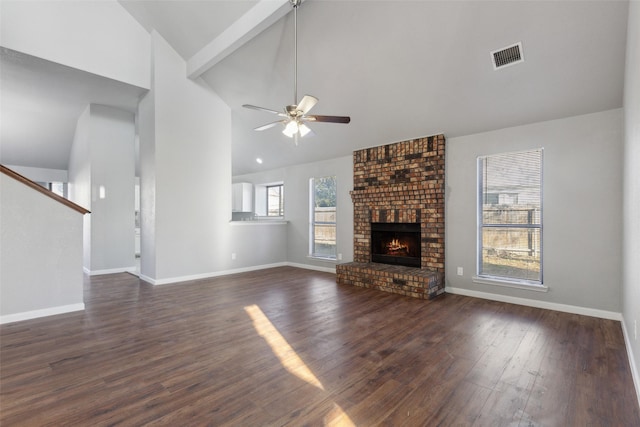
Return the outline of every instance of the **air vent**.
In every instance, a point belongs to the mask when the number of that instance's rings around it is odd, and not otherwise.
[[[491,52],[491,56],[493,64],[495,70],[503,68],[523,62],[524,58],[522,50],[522,44],[523,43],[519,42],[510,46],[497,50]]]

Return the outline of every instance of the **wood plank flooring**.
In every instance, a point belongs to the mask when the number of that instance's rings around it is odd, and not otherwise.
[[[297,425],[418,426],[640,426],[640,414],[619,322],[451,295],[428,302],[367,289],[337,285],[333,275],[286,267],[171,285],[151,286],[126,273],[88,278],[85,287],[85,311],[0,326],[0,426],[202,425],[267,426]]]

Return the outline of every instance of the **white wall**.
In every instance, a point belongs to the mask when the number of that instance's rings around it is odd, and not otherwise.
[[[90,133],[90,106],[87,106],[78,119],[73,142],[70,153],[68,175],[69,183],[68,188],[70,200],[91,211],[91,163],[89,137]],[[91,262],[91,214],[83,216],[83,266],[89,271]]]
[[[640,1],[631,1],[629,5],[629,13],[627,42],[624,98],[624,201],[623,213],[624,217],[623,252],[624,259],[622,289],[622,307],[623,321],[638,398],[640,404],[640,336],[635,336],[635,329],[640,327],[640,142]]]
[[[134,216],[135,162],[134,148],[135,132],[134,115],[128,112],[110,107],[98,105],[89,105],[78,119],[69,162],[69,196],[71,200],[92,211],[84,220],[84,268],[90,274],[108,273],[135,269],[134,246],[134,236],[135,220]]]
[[[154,282],[172,281],[187,277],[210,275],[230,267],[231,261],[229,253],[231,206],[231,109],[209,88],[200,80],[192,81],[185,77],[185,62],[158,33],[152,32],[153,56],[151,93],[141,102],[139,123],[141,159],[140,163],[142,228],[141,273],[144,279]],[[148,251],[152,241],[156,252]],[[146,259],[151,256],[156,259],[150,261]],[[153,180],[147,175],[153,173]]]
[[[0,175],[0,324],[8,322],[84,309],[83,296],[82,252],[82,214],[32,189],[4,174]]]
[[[277,265],[282,265],[286,264],[287,258],[287,230],[288,224],[277,221],[271,223],[239,221],[230,224],[231,232],[231,237],[227,255],[235,254],[235,259],[231,262],[230,266],[232,270],[238,270],[259,268]]]
[[[84,1],[66,0],[42,1],[2,0],[0,7],[0,44],[5,47],[34,56],[144,88],[149,88],[150,38],[146,31],[116,0]]]
[[[621,310],[621,284],[622,194],[622,111],[618,109],[604,112],[511,128],[462,137],[447,139],[446,155],[446,285],[448,291],[479,292],[491,295],[525,299],[590,309],[592,313],[615,318]],[[476,201],[477,197],[476,158],[483,155],[532,149],[544,147],[543,168],[543,264],[544,284],[549,287],[548,293],[542,293],[473,283],[471,278],[476,268]],[[456,276],[456,267],[464,267],[464,276]]]
[[[65,183],[68,182],[68,174],[67,170],[52,169],[31,167],[12,165],[5,165],[5,166],[35,182],[61,182]]]
[[[135,218],[135,156],[134,149],[135,133],[134,114],[111,107],[92,104],[90,108],[90,131],[89,140],[91,156],[91,263],[89,268],[92,274],[129,270],[135,270],[134,240]]]
[[[155,98],[153,89],[145,95],[138,105],[138,147],[139,151],[138,160],[138,174],[140,182],[139,195],[140,199],[140,273],[150,279],[156,275],[156,201],[155,142]]]
[[[337,262],[349,262],[353,260],[353,206],[349,192],[353,189],[353,163],[352,156],[345,156],[340,158],[271,170],[260,173],[241,175],[233,177],[233,182],[250,182],[256,185],[275,182],[283,182],[285,199],[285,219],[289,223],[281,232],[286,233],[287,247],[287,253],[284,260],[288,263],[322,269],[334,270],[336,262],[309,258],[309,180],[313,177],[336,176],[338,188],[337,195],[337,252],[342,254],[342,260]],[[246,244],[266,244],[265,236],[256,235],[253,241]]]

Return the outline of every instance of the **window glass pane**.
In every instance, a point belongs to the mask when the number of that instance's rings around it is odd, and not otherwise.
[[[479,213],[480,217],[478,274],[482,276],[538,282],[542,282],[541,254],[542,218],[542,149],[533,151],[493,155],[479,158]]]
[[[50,190],[56,194],[57,194],[62,197],[66,197],[65,190],[65,184],[61,182],[51,182],[50,185]]]
[[[283,185],[279,184],[281,185],[267,186],[267,216],[284,216],[283,190]]]
[[[322,225],[316,224],[314,227],[314,255],[319,256],[331,257],[335,255],[336,251],[336,234],[335,236],[336,229],[335,225],[324,224]]]
[[[481,158],[483,214],[482,219],[484,224],[540,224],[541,196],[541,151],[535,151],[494,155]]]
[[[541,281],[540,268],[540,228],[502,228],[483,227],[482,234],[482,252],[481,275],[512,278],[520,280]]]
[[[314,179],[314,207],[336,207],[336,177],[334,176],[328,177],[318,178]]]
[[[321,257],[336,258],[336,176],[316,178],[312,180],[312,220],[311,239],[312,237],[311,251],[312,255]]]

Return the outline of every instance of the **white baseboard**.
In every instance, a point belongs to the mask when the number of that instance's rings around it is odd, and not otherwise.
[[[207,273],[193,275],[172,277],[173,278],[159,279],[153,279],[141,274],[140,279],[145,281],[154,285],[161,285],[177,283],[203,279],[222,276],[271,268],[286,266],[286,263],[282,262],[283,263],[277,263],[254,266],[240,268]]]
[[[446,287],[444,292],[455,294],[497,301],[502,302],[539,308],[595,317],[612,320],[622,321],[622,314],[618,312],[614,312],[596,309],[543,301],[524,298],[514,297],[459,288],[451,287]]]
[[[84,310],[86,305],[82,302],[77,304],[73,304],[42,309],[0,316],[0,324],[9,323],[54,315]]]
[[[331,273],[336,274],[335,267],[324,267],[311,265],[286,262],[281,262],[277,263],[267,264],[220,271],[193,275],[172,277],[173,278],[159,279],[153,279],[145,275],[139,274],[139,278],[144,281],[153,285],[159,285],[172,284],[190,281],[210,278],[235,274],[266,269],[287,266]]]
[[[631,344],[631,338],[625,323],[624,318],[621,322],[625,344],[627,351],[629,362],[630,367],[638,401],[640,407],[640,374],[638,370],[638,366],[636,365],[632,347]]]
[[[92,276],[111,274],[121,273],[126,272],[131,273],[135,273],[137,266],[131,266],[129,267],[124,267],[111,269],[95,270],[90,270],[83,266],[83,270],[87,275]]]

